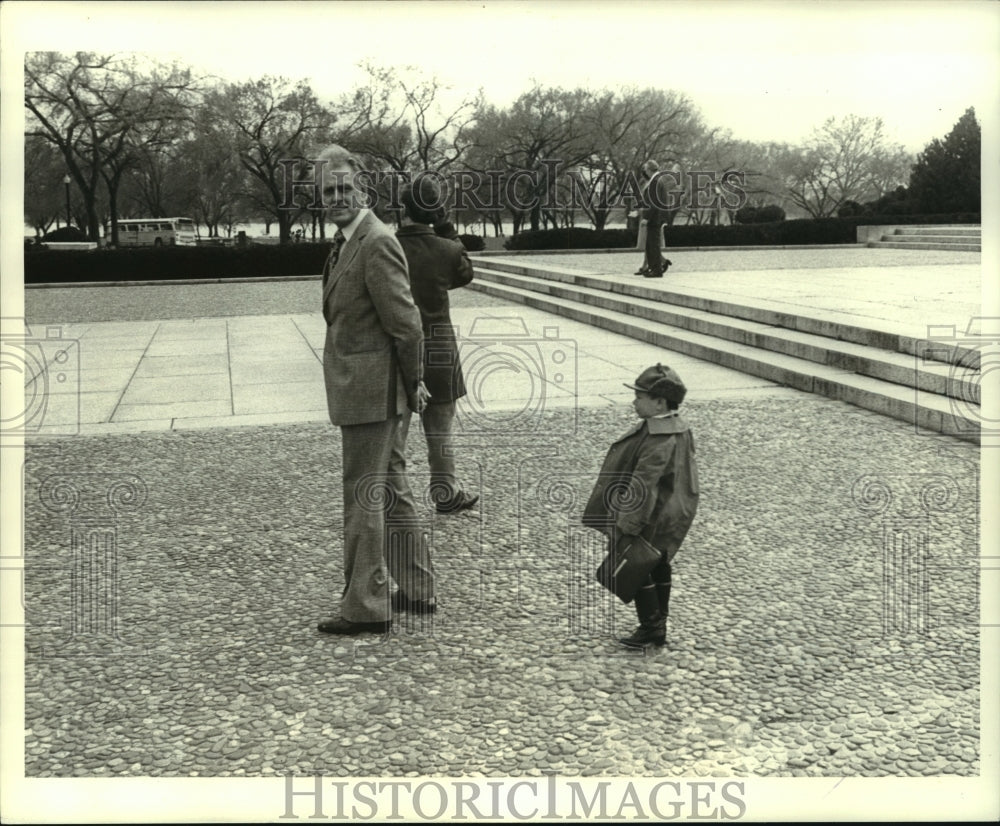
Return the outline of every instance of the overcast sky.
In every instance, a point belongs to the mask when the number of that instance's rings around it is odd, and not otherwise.
[[[697,104],[708,124],[729,129],[739,139],[799,142],[827,117],[850,114],[882,116],[891,136],[914,153],[935,137],[944,137],[968,106],[975,105],[980,118],[997,108],[1000,6],[993,2],[884,2],[880,0],[816,2],[668,2],[505,2],[43,3],[4,4],[4,37],[22,49],[143,51],[178,58],[195,69],[239,80],[268,73],[309,80],[323,99],[334,99],[361,79],[356,65],[367,58],[384,65],[416,65],[463,92],[482,88],[490,101],[507,105],[535,79],[550,85],[603,87],[649,85],[683,91]]]

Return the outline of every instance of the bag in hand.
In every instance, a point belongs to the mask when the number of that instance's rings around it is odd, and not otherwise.
[[[631,602],[640,586],[645,583],[648,576],[660,561],[662,556],[660,552],[646,540],[637,535],[625,535],[616,530],[607,555],[595,573],[597,581],[625,603]]]

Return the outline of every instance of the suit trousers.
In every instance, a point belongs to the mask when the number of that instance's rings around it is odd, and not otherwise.
[[[663,267],[661,253],[661,244],[663,240],[663,221],[661,217],[655,216],[648,220],[645,247],[645,263],[652,275],[662,275]]]
[[[454,401],[427,404],[421,418],[427,446],[432,496],[435,501],[453,500],[459,492],[456,476],[454,452],[452,438],[452,429],[456,406]]]
[[[356,622],[385,622],[391,617],[388,576],[392,577],[408,597],[423,600],[434,596],[434,580],[427,534],[422,528],[406,476],[404,453],[409,421],[409,413],[380,422],[342,426],[344,521],[344,567],[345,585],[340,612],[345,619]]]

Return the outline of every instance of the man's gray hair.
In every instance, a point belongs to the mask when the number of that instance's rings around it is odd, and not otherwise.
[[[320,151],[316,160],[326,160],[331,167],[348,166],[356,172],[361,172],[366,171],[361,161],[358,157],[341,146],[337,144],[331,144]]]

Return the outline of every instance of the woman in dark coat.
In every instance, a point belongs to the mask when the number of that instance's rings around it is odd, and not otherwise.
[[[407,260],[412,295],[421,315],[424,338],[424,382],[430,396],[421,418],[427,443],[433,495],[438,513],[451,513],[470,508],[478,501],[478,496],[467,494],[457,482],[451,436],[456,400],[467,394],[454,331],[451,321],[448,291],[469,284],[473,278],[473,268],[453,226],[440,208],[442,197],[436,182],[428,176],[418,176],[417,180],[402,187],[401,199],[404,209],[403,225],[396,234]]]

